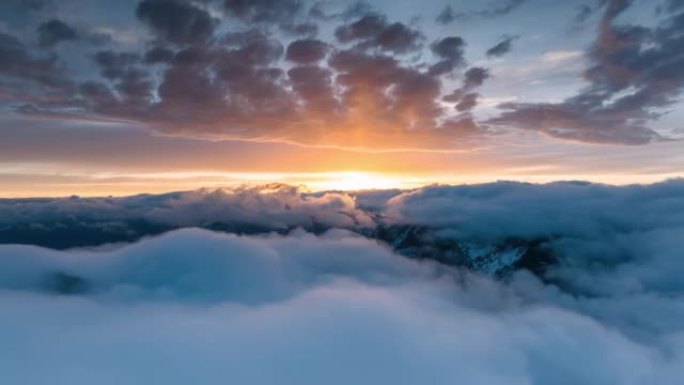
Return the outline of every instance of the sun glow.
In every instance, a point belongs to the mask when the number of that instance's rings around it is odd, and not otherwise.
[[[308,187],[314,190],[340,190],[345,191],[402,188],[408,188],[417,187],[422,182],[403,176],[394,176],[385,174],[366,172],[353,172],[333,172],[329,173],[321,180],[307,183]]]

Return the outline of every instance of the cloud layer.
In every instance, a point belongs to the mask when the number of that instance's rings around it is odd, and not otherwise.
[[[223,190],[205,190],[157,195],[143,195],[124,198],[85,198],[0,200],[0,243],[27,243],[56,248],[98,245],[108,243],[125,242],[183,227],[198,227],[242,234],[277,232],[285,232],[297,228],[319,231],[335,228],[361,229],[371,228],[375,225],[369,213],[357,208],[353,196],[339,193],[308,194],[295,187],[275,184],[258,187]]]
[[[346,383],[363,381],[412,383],[517,384],[574,383],[593,384],[677,384],[684,359],[684,287],[680,245],[684,230],[684,182],[676,180],[653,185],[619,187],[573,182],[539,185],[504,182],[471,186],[433,186],[415,190],[307,194],[285,186],[101,199],[37,199],[0,201],[4,243],[21,234],[39,243],[60,238],[100,247],[60,251],[28,245],[0,245],[0,306],[7,311],[0,321],[0,368],[7,384],[43,383],[49,379],[77,383],[185,383],[189,381],[271,383]],[[222,232],[186,228],[151,237],[163,231],[199,225]],[[119,243],[148,235],[133,244]]]
[[[655,290],[612,297],[570,297],[522,272],[507,284],[426,262],[418,263],[392,253],[389,249],[350,233],[335,230],[319,237],[300,232],[288,236],[240,237],[197,230],[184,230],[111,251],[56,252],[27,246],[0,246],[0,303],[7,313],[0,321],[2,378],[10,385],[53,381],[144,384],[154,381],[172,384],[199,381],[204,383],[237,382],[264,383],[344,383],[369,381],[387,383],[430,383],[499,384],[564,383],[604,384],[677,383],[684,358],[682,323],[681,289]],[[656,254],[641,254],[646,262]],[[638,316],[640,323],[624,322]]]

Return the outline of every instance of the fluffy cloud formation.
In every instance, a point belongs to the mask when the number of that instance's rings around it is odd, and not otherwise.
[[[169,384],[189,382],[320,383],[379,382],[430,383],[499,384],[562,383],[604,384],[677,383],[684,356],[681,323],[667,322],[682,319],[681,291],[651,289],[646,296],[627,294],[603,304],[598,297],[568,297],[522,273],[507,284],[423,262],[418,263],[396,255],[380,245],[345,232],[334,231],[319,237],[301,232],[289,236],[239,237],[196,230],[185,230],[111,251],[54,252],[27,246],[0,246],[0,303],[7,312],[0,322],[3,379],[10,384],[67,381],[74,383],[148,383],[153,380]],[[625,319],[639,314],[641,323],[623,325]],[[643,254],[644,262],[655,255]]]
[[[199,227],[242,234],[280,232],[301,228],[311,231],[320,231],[332,228],[360,229],[373,227],[374,223],[369,214],[357,208],[353,196],[339,193],[307,194],[294,187],[279,185],[270,185],[257,188],[241,188],[229,190],[206,190],[158,195],[143,195],[124,198],[85,198],[0,200],[0,243],[28,243],[57,248],[63,248],[129,241],[183,227]]]
[[[411,147],[434,147],[441,143],[458,143],[458,132],[451,129],[452,118],[438,101],[441,90],[440,76],[450,74],[455,64],[437,73],[426,70],[428,64],[408,63],[398,56],[419,51],[425,39],[420,31],[363,7],[345,13],[345,17],[330,16],[328,23],[337,24],[333,37],[322,40],[313,38],[323,14],[315,16],[312,5],[300,1],[282,2],[224,2],[225,17],[209,2],[178,0],[145,0],[138,3],[134,14],[150,33],[145,50],[106,48],[92,55],[93,62],[100,71],[101,79],[71,79],[68,73],[60,74],[74,86],[57,91],[41,85],[25,98],[21,111],[27,113],[80,115],[84,118],[120,119],[139,122],[168,133],[180,135],[258,140],[279,140],[348,147],[400,148],[412,143]],[[55,46],[59,41],[74,40],[79,36],[65,22],[55,20],[40,26],[41,46]],[[35,95],[51,92],[49,104]],[[463,62],[462,51],[459,58],[440,58],[452,63]],[[301,35],[305,38],[289,42],[289,35]],[[6,71],[6,75],[18,77],[19,73]],[[236,19],[248,24],[240,28]],[[20,45],[15,36],[6,35]],[[296,65],[289,67],[284,59]]]
[[[489,274],[504,276],[512,270],[525,269],[533,272],[544,281],[551,282],[573,293],[595,294],[604,290],[640,290],[649,285],[645,276],[652,274],[669,282],[679,271],[674,249],[665,246],[661,249],[645,251],[644,246],[663,238],[664,245],[682,235],[684,230],[684,201],[680,198],[684,191],[681,179],[656,185],[618,187],[575,182],[565,182],[543,185],[507,183],[454,187],[432,187],[392,196],[385,204],[374,200],[372,205],[383,214],[381,228],[394,227],[400,236],[379,236],[387,239],[399,252],[418,258],[436,259],[446,263],[463,266]],[[655,263],[661,253],[672,259],[669,269],[642,265],[644,253],[655,256],[649,263]],[[612,282],[602,276],[609,270],[623,268],[632,272]],[[566,269],[576,269],[583,274],[569,274]],[[364,200],[359,198],[359,205],[364,206]]]
[[[397,20],[384,11],[363,3],[326,4],[302,0],[274,1],[237,1],[143,0],[133,3],[125,27],[107,28],[63,16],[58,3],[41,1],[7,5],[6,20],[35,28],[36,36],[26,40],[4,28],[0,32],[0,72],[6,109],[44,117],[129,121],[169,134],[206,138],[281,141],[340,147],[384,149],[454,149],[474,138],[511,127],[538,131],[559,138],[592,142],[641,144],[664,138],[649,127],[663,109],[676,101],[681,91],[679,58],[681,9],[675,1],[662,8],[665,16],[654,27],[622,26],[614,20],[630,3],[618,1],[603,2],[590,11],[605,10],[595,42],[586,54],[592,65],[584,73],[590,84],[581,94],[560,103],[533,104],[523,101],[501,105],[503,114],[485,119],[477,111],[480,92],[466,92],[468,56],[475,54],[461,35],[434,36],[434,30],[412,16]],[[493,1],[484,9],[460,12],[448,6],[438,20],[444,24],[460,16],[485,20],[508,15],[521,8],[526,1]],[[508,54],[514,38],[508,37],[481,53],[490,58]],[[459,81],[465,84],[458,90],[453,88]]]
[[[143,0],[138,5],[136,11],[136,16],[150,27],[159,37],[172,43],[183,44],[202,43],[212,36],[214,32],[215,22],[208,12],[184,0]]]
[[[332,229],[345,229],[388,245],[397,252],[410,258],[434,260],[448,265],[468,268],[492,276],[505,277],[516,271],[529,270],[545,282],[553,282],[569,292],[595,292],[589,281],[575,280],[575,275],[566,276],[565,269],[576,266],[587,273],[597,264],[613,268],[641,262],[642,247],[653,239],[673,237],[684,229],[684,185],[680,179],[652,185],[619,187],[576,182],[562,182],[543,185],[506,182],[469,186],[434,186],[411,191],[396,190],[348,193],[330,192],[310,194],[294,188],[279,185],[231,190],[205,190],[177,193],[116,198],[27,199],[0,201],[0,243],[27,243],[60,249],[128,242],[181,228],[195,227],[236,234],[287,234],[299,228],[319,234]],[[661,272],[676,274],[678,270],[673,267]],[[635,272],[630,279],[639,279]]]
[[[321,41],[313,39],[304,39],[295,41],[288,46],[287,53],[287,59],[294,62],[301,64],[315,63],[324,58],[329,48],[327,44]]]
[[[629,232],[637,231],[646,232],[663,228],[684,226],[684,200],[677,199],[684,191],[684,180],[675,180],[667,182],[644,186],[639,185],[622,187],[581,182],[557,182],[543,185],[511,182],[505,182],[468,186],[443,186],[429,187],[391,197],[385,205],[383,216],[392,223],[424,224],[435,227],[453,227],[467,237],[486,239],[493,239],[508,236],[531,238],[544,236],[599,237],[611,230]],[[630,211],[625,212],[624,207],[630,207]]]
[[[403,53],[416,49],[422,37],[420,33],[399,22],[389,24],[384,16],[377,14],[369,14],[362,17],[358,20],[350,24],[341,26],[335,31],[335,35],[340,42],[346,43],[358,41],[357,47],[369,49],[376,48],[385,51],[390,51],[396,53]]]
[[[0,320],[1,368],[7,383],[43,383],[49,378],[81,383],[146,383],[152,379],[166,383],[244,381],[252,382],[347,383],[373,379],[378,382],[431,383],[500,384],[520,383],[677,384],[684,359],[684,271],[680,245],[684,232],[684,181],[675,180],[652,185],[620,187],[573,182],[540,185],[504,182],[470,186],[434,186],[413,190],[305,194],[286,186],[101,199],[33,199],[0,201],[2,237],[15,236],[30,228],[29,239],[37,240],[40,231],[81,240],[98,248],[58,251],[23,245],[0,245],[0,302],[7,315]],[[194,229],[177,230],[126,245],[107,245],[192,225],[223,232]],[[95,229],[113,232],[116,237],[90,238]]]

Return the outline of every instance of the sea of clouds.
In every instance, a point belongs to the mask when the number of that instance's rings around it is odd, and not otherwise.
[[[242,235],[185,227],[127,244],[60,250],[17,244],[0,245],[0,383],[6,384],[185,384],[189,383],[300,384],[680,384],[684,365],[684,208],[684,181],[676,180],[653,185],[619,187],[581,183],[528,184],[506,183],[459,187],[435,186],[417,190],[350,194],[336,193],[304,194],[295,190],[260,192],[196,192],[157,197],[111,199],[112,213],[121,217],[134,215],[121,206],[136,199],[138,211],[187,226],[240,214],[240,222],[295,224],[294,230]],[[509,239],[542,239],[556,260],[543,274],[518,269],[500,277],[397,254],[389,245],[362,234],[373,227],[406,224],[431,227],[426,243],[452,238],[477,245]],[[4,201],[1,209],[21,218],[45,216],[44,204],[70,208],[69,224],[79,220],[81,205],[101,206],[103,201],[74,200]],[[104,222],[112,219],[101,210],[82,210]],[[19,225],[4,218],[6,230]],[[180,207],[200,219],[189,220]]]

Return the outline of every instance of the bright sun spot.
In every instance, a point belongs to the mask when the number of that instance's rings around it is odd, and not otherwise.
[[[402,178],[383,175],[375,173],[361,172],[336,172],[334,173],[329,173],[324,180],[306,183],[309,187],[315,190],[341,190],[345,191],[360,190],[383,189],[401,188],[406,187],[407,181]]]

